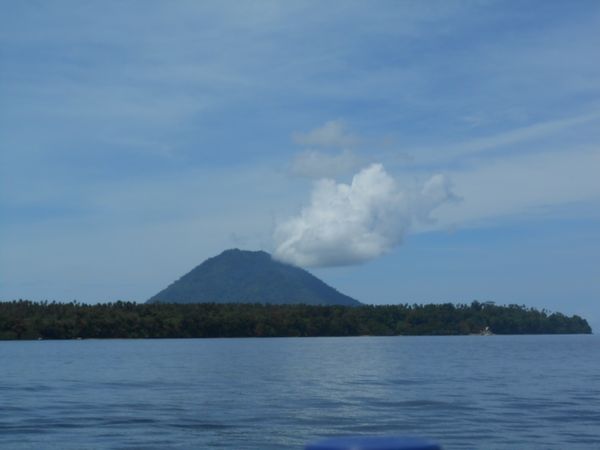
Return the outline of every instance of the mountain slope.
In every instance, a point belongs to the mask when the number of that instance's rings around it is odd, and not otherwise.
[[[339,292],[308,272],[300,268],[274,261],[268,253],[261,251],[244,251],[237,249],[225,251],[216,257],[210,258],[148,300],[148,302],[191,303],[256,303],[328,305],[361,305],[358,301]]]

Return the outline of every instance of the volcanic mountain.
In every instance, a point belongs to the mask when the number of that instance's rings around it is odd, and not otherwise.
[[[148,303],[160,302],[165,303],[260,303],[283,304],[335,305],[355,306],[362,304],[356,300],[339,292],[305,270],[298,267],[275,261],[269,254],[263,251],[245,251],[237,249],[225,250],[219,255],[208,259],[188,273],[148,300]]]

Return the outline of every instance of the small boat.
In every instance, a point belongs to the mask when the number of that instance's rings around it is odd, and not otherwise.
[[[480,333],[481,336],[491,336],[495,334],[491,331],[489,326],[487,326],[483,328]]]

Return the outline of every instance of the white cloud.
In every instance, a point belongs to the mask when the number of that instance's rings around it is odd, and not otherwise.
[[[322,126],[305,133],[297,132],[293,133],[292,137],[295,143],[300,145],[329,148],[343,148],[355,146],[359,143],[359,138],[348,131],[345,124],[342,120],[333,120],[327,122]]]
[[[356,174],[350,184],[337,183],[330,179],[319,180],[315,185],[309,206],[305,207],[300,214],[278,225],[274,235],[276,248],[274,254],[277,259],[304,267],[335,266],[355,264],[377,257],[400,243],[415,221],[430,220],[429,213],[438,206],[452,198],[448,180],[443,175],[435,175],[419,190],[402,190],[381,164],[372,164]]]
[[[318,178],[333,177],[352,172],[360,166],[363,162],[363,158],[351,151],[346,149],[334,154],[313,150],[306,150],[296,155],[290,167],[292,174],[302,177],[313,178]]]

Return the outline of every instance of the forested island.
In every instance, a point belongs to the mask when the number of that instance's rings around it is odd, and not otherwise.
[[[479,334],[487,327],[495,334],[559,334],[592,333],[586,320],[576,315],[572,317],[517,305],[499,306],[492,303],[475,301],[470,304],[430,304],[363,306],[336,306],[249,304],[221,304],[207,303],[189,304],[117,302],[91,305],[79,303],[35,302],[21,300],[0,303],[0,340],[119,338],[207,338],[230,337],[281,337],[391,335],[460,335]]]

